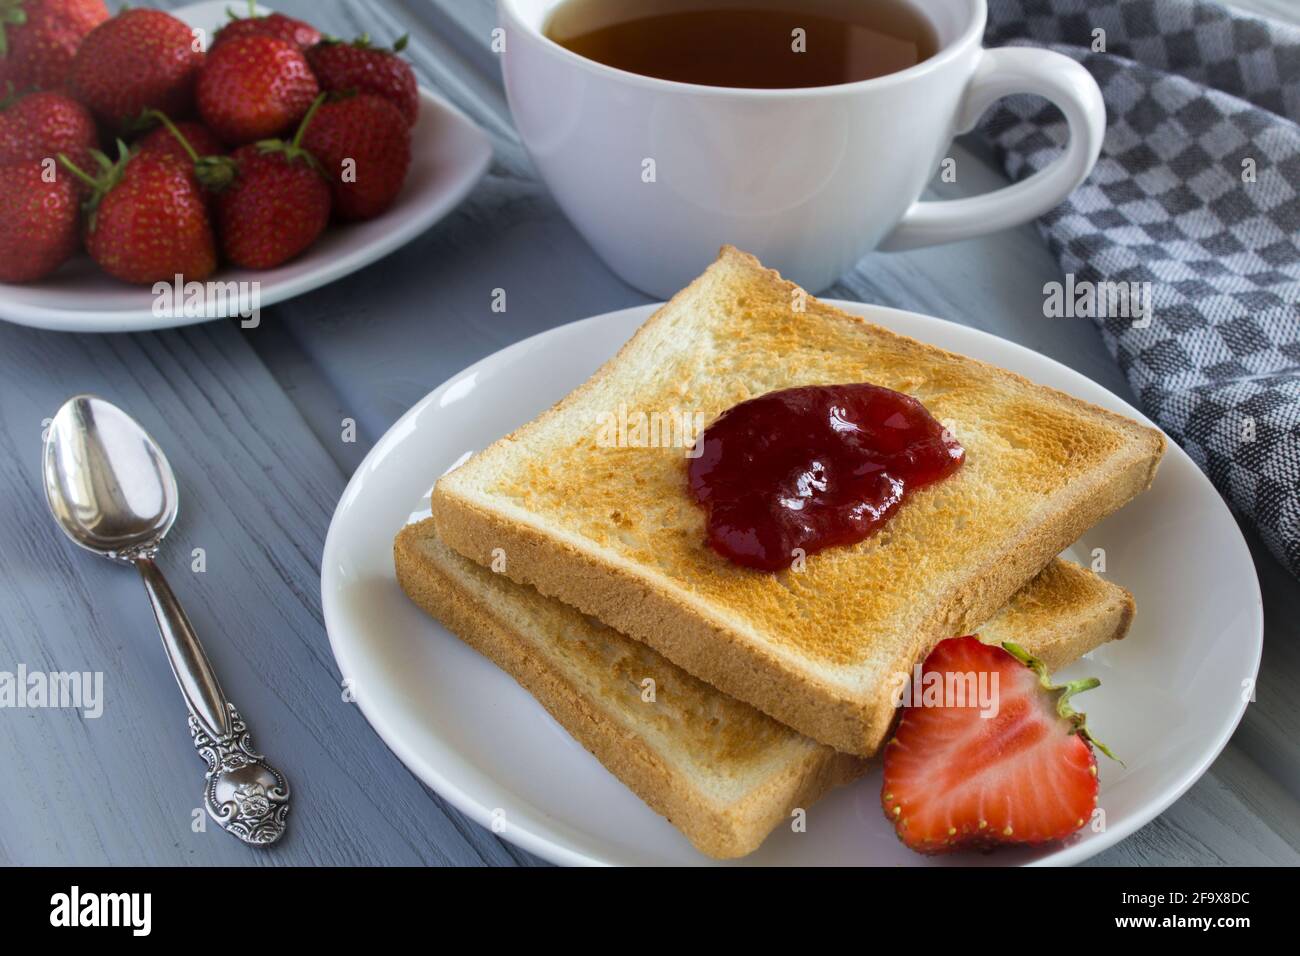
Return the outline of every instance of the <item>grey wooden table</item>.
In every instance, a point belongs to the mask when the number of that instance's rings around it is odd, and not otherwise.
[[[400,414],[448,375],[515,340],[574,319],[646,301],[611,275],[563,218],[535,176],[511,125],[489,39],[496,15],[490,0],[281,0],[273,5],[344,37],[366,31],[385,42],[410,31],[410,54],[424,83],[439,90],[478,122],[494,140],[495,160],[487,177],[458,210],[404,249],[346,280],[268,310],[254,331],[223,322],[153,334],[93,336],[46,333],[0,324],[0,671],[103,671],[105,707],[97,720],[68,709],[0,710],[0,864],[532,864],[538,861],[469,821],[414,779],[343,696],[322,623],[318,565],[333,506],[362,456]],[[135,575],[78,552],[53,529],[38,482],[42,426],[69,394],[96,392],[128,408],[161,441],[178,473],[184,507],[164,559],[231,697],[297,789],[289,836],[271,851],[251,850],[214,831],[192,832],[202,768],[189,744],[183,710]],[[1257,696],[1231,743],[1209,772],[1164,815],[1094,861],[1112,865],[1300,863],[1300,586],[1254,541],[1268,630]],[[1043,319],[1041,287],[1058,273],[1032,226],[982,240],[901,255],[870,255],[828,294],[917,310],[985,329],[1043,352],[1130,398],[1125,382],[1088,320]],[[959,182],[940,193],[976,193],[1002,181],[980,156],[957,147]],[[1294,0],[1253,0],[1258,9],[1300,18]],[[509,313],[491,311],[492,289],[509,292]],[[189,574],[191,549],[204,548],[207,570]],[[343,419],[356,421],[356,441],[344,441]]]

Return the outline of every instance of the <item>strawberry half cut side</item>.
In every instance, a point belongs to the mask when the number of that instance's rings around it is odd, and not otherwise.
[[[895,734],[884,749],[882,807],[904,845],[921,853],[942,853],[964,848],[988,848],[1011,844],[1034,845],[1064,839],[1087,824],[1096,807],[1099,787],[1094,747],[1115,760],[1112,753],[1089,734],[1084,716],[1069,705],[1072,695],[1099,686],[1096,677],[1054,685],[1042,662],[1014,643],[995,646],[966,635],[941,641],[922,664],[921,688],[912,687]]]

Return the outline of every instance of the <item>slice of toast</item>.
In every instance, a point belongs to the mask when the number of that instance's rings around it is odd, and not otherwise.
[[[492,572],[455,553],[438,539],[431,520],[408,526],[395,539],[395,564],[399,583],[415,603],[509,673],[617,777],[653,809],[673,822],[702,853],[723,859],[751,853],[798,806],[806,809],[826,791],[861,774],[866,761],[816,743],[684,672],[645,645],[624,636],[563,603]],[[1129,593],[1071,564],[1056,560],[987,626],[986,634],[1015,639],[1056,667],[1125,632],[1134,611]],[[653,701],[647,700],[647,680],[653,680]]]
[[[648,644],[689,672],[811,737],[844,751],[870,756],[882,742],[892,716],[889,687],[944,637],[973,630],[1082,533],[1150,485],[1165,446],[1160,432],[990,365],[912,340],[820,302],[729,246],[706,272],[654,314],[614,358],[565,400],[439,479],[430,505],[440,535],[451,547],[483,565],[504,557],[506,573]],[[688,495],[685,456],[694,423],[706,423],[740,401],[789,386],[850,382],[877,383],[917,397],[965,445],[966,462],[953,476],[915,492],[873,538],[809,555],[804,568],[771,574],[737,567],[705,545],[705,514]]]

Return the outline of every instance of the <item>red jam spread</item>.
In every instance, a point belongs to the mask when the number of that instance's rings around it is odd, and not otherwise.
[[[868,384],[798,387],[772,392],[733,406],[706,428],[687,470],[693,498],[706,508],[708,542],[715,551],[741,565],[770,572],[792,566],[799,548],[804,554],[864,540],[890,518],[911,491],[944,478],[956,471],[964,460],[964,449],[917,399],[891,389]]]

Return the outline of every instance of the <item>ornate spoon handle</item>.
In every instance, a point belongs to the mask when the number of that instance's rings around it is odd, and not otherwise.
[[[208,814],[229,833],[252,845],[269,845],[280,838],[285,830],[289,808],[290,788],[283,775],[253,748],[248,728],[234,706],[225,697],[213,669],[178,599],[148,553],[130,559],[141,573],[169,661],[189,711],[188,726],[196,748],[207,764],[204,803]]]
[[[228,832],[249,844],[263,846],[276,842],[285,832],[289,808],[290,788],[282,774],[254,749],[246,725],[233,704],[226,703],[232,733],[222,738],[213,738],[192,714],[189,719],[189,727],[195,747],[208,765],[203,800],[209,815]]]

